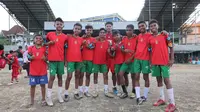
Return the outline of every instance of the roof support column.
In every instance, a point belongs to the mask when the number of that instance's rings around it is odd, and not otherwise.
[[[149,1],[149,22],[151,19],[151,4],[150,6],[151,2],[150,0]]]

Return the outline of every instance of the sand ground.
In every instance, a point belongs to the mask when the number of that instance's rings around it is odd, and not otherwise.
[[[75,100],[73,97],[74,82],[74,78],[72,79],[70,87],[70,96],[71,98],[69,102],[62,103],[62,104],[58,103],[57,98],[57,80],[55,80],[53,91],[53,101],[55,105],[52,107],[44,106],[46,107],[41,107],[40,102],[41,98],[40,89],[39,85],[36,89],[35,105],[30,108],[26,108],[26,106],[29,102],[30,98],[29,97],[29,90],[28,79],[23,77],[26,75],[25,71],[20,75],[18,84],[8,85],[10,81],[11,76],[10,73],[12,72],[6,69],[0,71],[0,83],[2,84],[0,87],[0,112],[29,112],[27,111],[36,112],[164,112],[164,108],[167,106],[156,107],[152,107],[152,103],[156,101],[159,95],[159,91],[156,85],[156,81],[154,77],[151,77],[151,81],[149,97],[148,101],[141,106],[137,106],[135,99],[120,99],[116,96],[112,99],[106,98],[103,93],[103,76],[99,73],[99,97],[94,99],[95,98],[88,98],[84,97],[83,99],[79,100]],[[171,69],[171,79],[173,86],[175,94],[175,98],[177,107],[177,112],[200,112],[200,66],[196,65],[174,65]],[[141,96],[143,93],[144,82],[141,76]],[[109,87],[111,91],[112,85],[111,74],[109,74]],[[93,80],[91,80],[91,86],[90,91],[92,90],[93,86]],[[131,78],[130,80],[129,92],[131,90]],[[63,77],[63,81],[65,81],[66,73]],[[93,77],[91,74],[91,79],[93,79]],[[167,99],[167,94],[165,94],[165,95]]]

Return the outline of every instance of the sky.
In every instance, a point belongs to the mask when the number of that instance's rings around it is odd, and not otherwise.
[[[86,18],[96,16],[104,15],[108,14],[117,13],[121,16],[126,20],[129,21],[136,21],[144,5],[144,1],[146,0],[47,0],[55,16],[63,18],[64,21],[78,21],[83,18]],[[9,16],[7,12],[0,6],[0,13],[1,17],[0,26],[0,31],[3,30],[8,30],[9,28]],[[10,27],[14,26],[16,24],[11,17]],[[198,19],[199,21],[200,19],[200,18]]]
[[[82,18],[86,18],[90,17],[103,15],[108,14],[117,13],[120,15],[126,20],[132,21],[137,19],[144,4],[144,0],[51,0],[47,0],[53,12],[56,17],[60,17],[65,21],[78,21]],[[9,18],[8,13],[0,6],[1,21],[0,22],[0,31],[4,29],[4,30],[8,30],[9,28]],[[11,27],[15,25],[15,23],[11,18]]]

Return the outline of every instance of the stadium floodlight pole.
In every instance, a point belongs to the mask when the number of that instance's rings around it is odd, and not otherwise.
[[[174,45],[174,9],[176,5],[177,4],[173,3],[173,0],[172,1],[172,33],[173,43]]]
[[[149,22],[151,19],[151,4],[150,6],[151,2],[150,0],[149,1]]]

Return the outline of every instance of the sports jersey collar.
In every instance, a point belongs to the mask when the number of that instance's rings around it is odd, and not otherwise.
[[[72,37],[76,38],[80,36],[77,36],[73,34]]]
[[[61,31],[59,35],[57,32],[56,33],[55,31],[56,36],[62,35],[62,33]]]
[[[150,34],[154,37],[156,37],[161,34],[159,31],[157,35],[153,35],[153,33]]]

